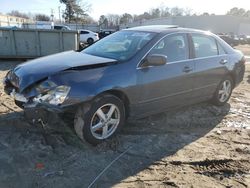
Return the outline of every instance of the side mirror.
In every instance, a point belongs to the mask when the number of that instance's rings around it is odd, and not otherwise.
[[[167,57],[163,55],[157,54],[153,54],[151,55],[150,55],[145,58],[143,64],[142,62],[142,67],[153,66],[158,66],[165,65],[167,62]]]

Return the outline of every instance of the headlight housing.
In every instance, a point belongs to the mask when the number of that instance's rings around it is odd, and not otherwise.
[[[37,92],[40,93],[38,96],[33,99],[34,102],[43,103],[48,103],[52,105],[59,105],[63,103],[66,99],[70,91],[71,87],[64,85],[58,86],[53,82],[49,81],[45,81],[36,87]]]
[[[40,83],[40,84],[35,87],[35,88],[37,92],[37,93],[42,94],[48,92],[48,91],[57,87],[57,85],[53,82],[49,80],[47,80]]]

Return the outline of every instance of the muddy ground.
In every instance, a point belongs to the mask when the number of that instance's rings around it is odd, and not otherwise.
[[[40,123],[34,124],[29,123],[24,119],[22,110],[15,106],[12,99],[3,92],[3,84],[0,85],[0,188],[27,188],[44,187],[48,188],[113,187],[213,187],[231,187],[244,188],[250,186],[250,64],[248,64],[244,80],[240,86],[235,89],[228,104],[222,107],[216,107],[208,103],[204,103],[169,112],[158,114],[144,119],[128,122],[119,136],[96,147],[81,142],[74,134],[71,123],[65,123],[58,118],[54,118],[47,124]],[[3,78],[7,71],[20,62],[12,62],[0,61],[0,78]]]

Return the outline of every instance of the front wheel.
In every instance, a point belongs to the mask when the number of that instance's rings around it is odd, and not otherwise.
[[[229,76],[227,77],[221,81],[217,88],[217,89],[213,97],[212,102],[214,104],[218,106],[222,106],[222,105],[226,104],[230,97],[233,89],[233,80]]]
[[[118,98],[112,95],[107,94],[99,97],[95,99],[92,103],[88,105],[84,105],[78,109],[75,117],[74,126],[77,135],[82,139],[84,139],[91,144],[96,145],[105,140],[113,136],[120,130],[124,123],[125,119],[125,114],[124,105],[122,101]]]

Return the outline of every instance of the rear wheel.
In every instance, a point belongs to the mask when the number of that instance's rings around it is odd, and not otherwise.
[[[89,38],[88,37],[87,42],[89,45],[93,44],[94,40],[91,38]]]
[[[84,139],[91,144],[96,145],[105,140],[110,138],[116,134],[121,128],[124,123],[125,119],[125,114],[124,105],[122,101],[118,98],[112,95],[107,94],[99,97],[93,101],[90,105],[86,105],[79,108],[76,114],[74,123],[74,127],[77,135],[82,139]]]
[[[217,89],[214,95],[212,100],[213,104],[218,105],[216,106],[221,106],[225,104],[226,104],[230,97],[232,92],[233,86],[233,80],[229,76],[227,77],[221,81],[221,82],[217,88]]]

